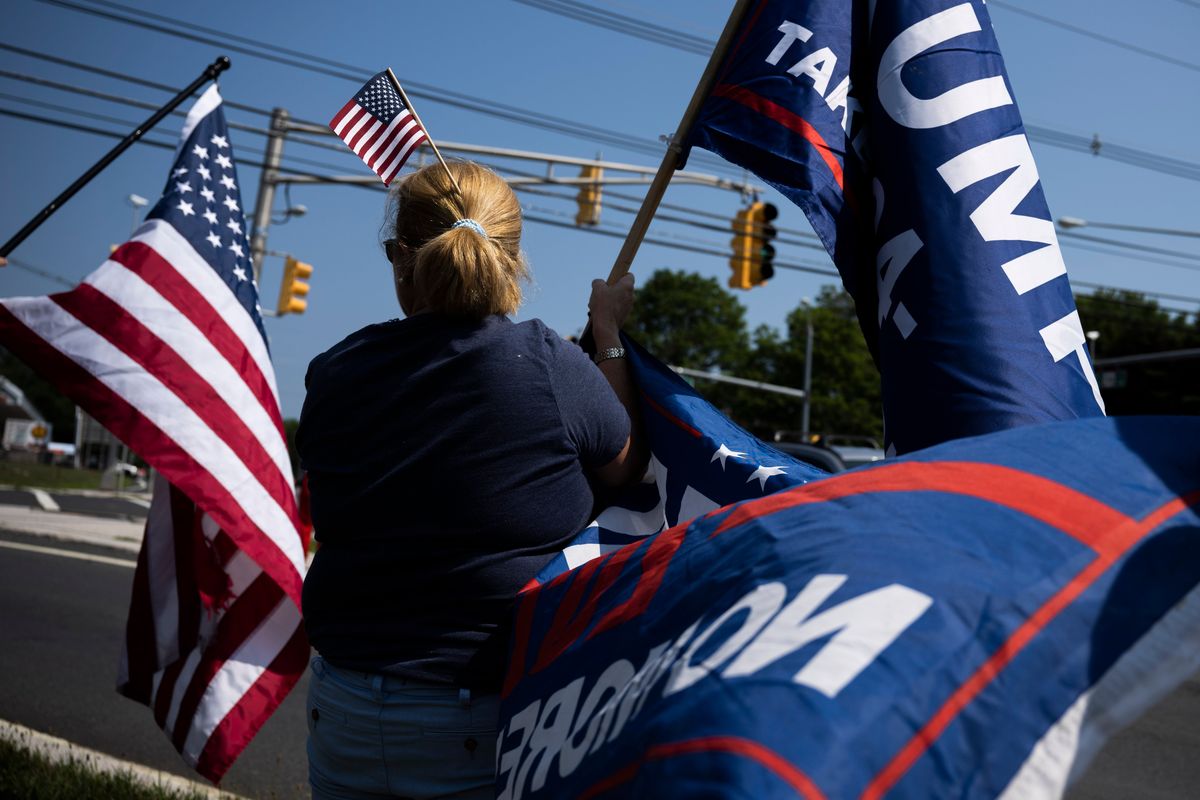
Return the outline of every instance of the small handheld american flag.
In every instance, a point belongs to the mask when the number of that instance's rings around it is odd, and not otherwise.
[[[328,124],[333,132],[381,178],[385,184],[389,184],[418,145],[428,138],[422,126],[396,89],[385,70],[372,77],[342,108]]]

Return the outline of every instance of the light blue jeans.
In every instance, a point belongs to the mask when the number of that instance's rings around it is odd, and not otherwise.
[[[368,798],[454,798],[464,800],[494,797],[494,766],[499,704],[498,695],[473,695],[469,690],[413,681],[394,676],[337,669],[317,655],[312,661],[307,706],[309,775],[314,800],[356,800]]]

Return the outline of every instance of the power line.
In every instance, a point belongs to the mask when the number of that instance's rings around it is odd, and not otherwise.
[[[1072,231],[1058,231],[1059,238],[1083,241],[1127,249],[1139,253],[1148,253],[1190,260],[1200,261],[1200,255],[1171,249],[1139,245],[1119,240],[1079,233]],[[1189,269],[1200,270],[1200,264],[1193,265],[1173,264],[1173,266]]]
[[[698,55],[709,55],[715,47],[714,41],[682,32],[619,13],[597,8],[574,0],[514,0],[515,2],[598,27]]]
[[[1105,142],[1097,147],[1098,139],[1027,123],[1026,130],[1031,140],[1078,152],[1086,152],[1137,167],[1200,182],[1200,164],[1128,146]],[[613,144],[657,156],[662,152],[661,146],[655,142],[534,112],[526,112],[561,124],[582,126],[583,133],[537,124],[533,126],[603,143]],[[18,47],[0,43],[0,48],[31,57],[166,91],[176,91],[173,87]],[[418,96],[442,103],[448,94],[479,101],[469,96],[426,84],[408,82]],[[361,71],[361,68],[317,56],[240,37],[234,37],[258,46],[274,47],[281,51],[350,70]],[[701,161],[712,169],[730,174],[741,174],[736,167],[710,153],[699,151],[693,153],[693,159]],[[226,106],[269,117],[270,111],[226,100]],[[496,116],[500,108],[521,112],[516,107],[493,105],[485,108],[473,106],[469,109]],[[88,13],[106,13],[84,7],[76,8],[60,0],[38,0],[42,2]],[[174,22],[179,25],[189,24],[168,17],[138,10],[141,15]],[[137,26],[139,21],[106,14],[115,21]],[[233,35],[194,24],[195,29],[226,36]],[[103,0],[91,0],[124,10],[129,7]],[[308,70],[309,63],[288,61],[293,65]],[[168,34],[189,38],[184,34],[176,31],[164,30]],[[527,121],[503,117],[519,124],[534,124]],[[424,93],[419,87],[428,87],[432,93]],[[363,72],[356,79],[361,79],[367,74]],[[249,53],[269,59],[266,55]],[[347,77],[340,72],[337,77]]]
[[[123,138],[123,134],[89,126],[27,113],[0,107],[0,116],[7,116],[71,130],[117,139]],[[627,231],[612,231],[594,228],[580,228],[574,224],[526,213],[525,218],[531,222],[624,239],[627,235]],[[647,243],[678,250],[727,258],[728,252],[695,246],[653,237],[646,237]],[[776,262],[775,267],[827,276],[838,277],[837,271],[807,265]],[[173,151],[176,145],[144,137],[136,143]],[[267,166],[263,163],[235,157],[234,161],[240,165],[262,169]],[[374,191],[387,192],[386,187],[379,185],[349,184]],[[329,177],[310,173],[304,173],[292,170],[297,174],[319,177]]]
[[[1136,290],[1071,279],[1071,284],[1077,286],[1084,286],[1097,290],[1128,293],[1151,297],[1174,300],[1192,303],[1200,304],[1200,297],[1195,297],[1145,290]]]
[[[1135,166],[1191,180],[1200,181],[1200,164],[1160,155],[1135,148],[1099,142],[1098,137],[1088,137],[1031,124],[1025,124],[1026,131],[1031,140],[1074,151],[1091,153]],[[633,17],[606,11],[575,0],[513,0],[522,4],[689,52],[706,54],[712,51],[713,41],[681,33],[681,41],[666,41],[661,38],[662,32],[672,30]],[[1001,0],[992,4],[1040,18],[1040,16],[1008,5]],[[642,26],[650,29],[654,35],[640,33]],[[1139,52],[1155,55],[1139,48]],[[1114,39],[1108,42],[1122,44]]]
[[[1146,253],[1158,253],[1178,258],[1197,259],[1194,255],[1179,251],[1143,247],[1126,242],[1063,231],[1063,236],[1135,251],[1139,260],[1187,269],[1200,269],[1196,266],[1154,257]],[[0,77],[13,78],[137,107],[150,108],[153,104],[48,80],[0,70]],[[20,112],[10,109],[0,109],[3,115],[112,138],[121,138],[122,134],[92,127]],[[133,127],[135,123],[74,108],[11,95],[0,94],[6,98],[54,110]],[[338,170],[334,165],[286,154],[284,158],[288,169],[296,174],[317,177],[325,176],[294,169],[291,164],[303,164],[326,170]],[[659,214],[656,221],[677,223],[719,232],[726,232],[726,228],[676,216]],[[670,204],[663,204],[663,208],[673,208],[687,213],[719,219],[725,222],[726,217],[716,213]],[[1131,258],[1121,253],[1087,245],[1081,242],[1065,241],[1064,244],[1122,258]],[[838,273],[809,266],[781,263],[777,266],[833,276]],[[520,187],[525,191],[570,201],[572,197],[558,192]],[[259,135],[270,135],[268,130],[234,123],[230,126]],[[823,250],[820,245],[783,238],[776,240],[782,243]],[[729,253],[711,248],[711,242],[709,247],[692,251],[726,258]],[[340,147],[318,142],[295,139],[311,146],[340,151]],[[174,149],[175,144],[147,139],[143,142],[163,149]],[[636,208],[609,203],[609,208],[623,213],[636,213]],[[491,165],[504,172],[528,175],[534,174],[505,166]],[[237,163],[261,169],[262,163],[239,158]],[[638,201],[638,196],[609,192],[609,196],[616,196]],[[562,226],[578,230],[591,231],[571,224]],[[1190,302],[1193,298],[1175,296],[1172,298]],[[622,236],[626,234],[603,231],[607,235]],[[674,246],[669,242],[655,240],[663,246]],[[796,231],[799,235],[813,236]],[[544,221],[532,217],[531,221]]]
[[[1062,241],[1062,246],[1083,250],[1126,260],[1133,260],[1139,263],[1151,263],[1184,269],[1194,269],[1192,265],[1182,263],[1150,255],[1141,255],[1135,259],[1127,253],[1082,242],[1068,241]]]
[[[988,6],[1001,8],[1034,19],[1038,21],[1076,34],[1167,63],[1195,71],[1200,72],[1200,64],[1183,60],[1111,37],[1047,16],[1016,6],[1002,0],[991,0]]]
[[[38,51],[31,50],[6,43],[0,42],[0,49],[36,59],[126,82],[175,94],[179,88],[172,86],[87,64]],[[231,108],[270,117],[269,111],[223,99],[223,103]]]
[[[355,82],[363,82],[373,73],[360,66],[352,65],[263,41],[241,36],[106,0],[90,0],[93,4],[137,14],[132,17],[66,0],[35,0],[38,2],[203,44],[221,47],[253,57],[312,72]],[[435,102],[578,138],[660,156],[666,149],[661,142],[502,103],[422,82],[405,79],[404,83],[410,95]],[[711,155],[713,168],[737,172],[730,164]],[[180,30],[150,22],[151,18],[177,26]]]
[[[34,274],[70,289],[75,288],[76,284],[59,275],[55,274],[24,261],[10,256],[8,259],[8,266],[17,268]]]
[[[1025,127],[1029,140],[1064,149],[1092,154],[1097,157],[1113,160],[1133,166],[1189,180],[1200,181],[1200,164],[1128,146],[1101,141],[1098,136],[1090,137],[1027,123]]]

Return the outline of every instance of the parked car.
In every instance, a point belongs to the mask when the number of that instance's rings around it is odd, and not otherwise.
[[[831,473],[836,473],[846,470],[847,466],[843,460],[835,451],[818,445],[785,441],[777,441],[772,443],[775,448],[786,454]]]
[[[886,455],[876,441],[870,437],[833,434],[823,434],[809,435],[805,441],[792,441],[801,437],[798,433],[786,431],[776,431],[773,444],[778,449],[801,460],[832,473],[838,472],[882,460]]]

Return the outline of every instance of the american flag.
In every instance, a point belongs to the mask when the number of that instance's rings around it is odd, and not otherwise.
[[[342,108],[328,124],[333,132],[387,184],[395,177],[409,156],[427,136],[392,85],[386,71],[374,75]]]
[[[298,680],[309,654],[299,611],[305,556],[277,392],[249,257],[239,189],[219,93],[214,85],[191,108],[163,194],[135,235],[75,289],[57,295],[0,300],[0,343],[28,362],[159,471],[135,577],[118,690],[153,709],[155,719],[191,767],[216,782]]]

